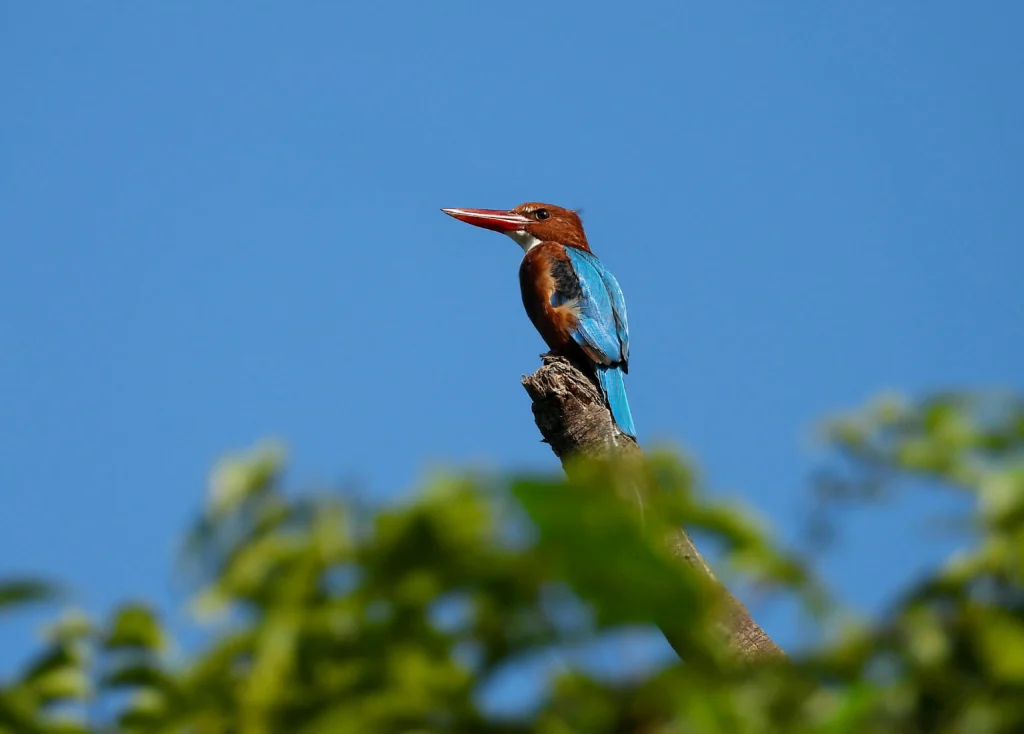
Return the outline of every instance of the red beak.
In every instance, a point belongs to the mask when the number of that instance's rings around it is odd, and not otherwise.
[[[461,221],[491,230],[504,233],[521,230],[533,220],[512,211],[477,209],[448,208],[440,210]]]

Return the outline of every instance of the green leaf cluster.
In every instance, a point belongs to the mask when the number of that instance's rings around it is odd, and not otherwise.
[[[191,608],[204,630],[204,643],[184,652],[151,605],[129,601],[101,621],[66,612],[49,628],[39,653],[0,687],[0,734],[268,734],[517,733],[670,734],[793,732],[1024,732],[1024,400],[948,394],[909,404],[888,398],[825,426],[847,494],[866,493],[910,479],[959,491],[972,499],[963,550],[899,597],[884,618],[852,627],[835,624],[842,616],[800,558],[780,547],[743,508],[710,499],[687,462],[671,454],[573,463],[565,476],[448,477],[432,480],[410,502],[371,508],[339,493],[297,494],[284,486],[282,451],[270,446],[222,461],[213,473],[207,504],[186,534],[179,575],[191,591]],[[824,630],[816,646],[786,659],[743,664],[722,643],[723,608],[714,583],[679,560],[672,539],[682,525],[715,551],[715,571],[731,583],[792,602]],[[626,676],[608,655],[603,666],[586,665],[572,650],[597,647],[624,630],[653,629],[658,624],[681,654]],[[513,716],[497,716],[482,704],[482,692],[505,672],[540,654],[560,663],[538,702]],[[51,586],[24,579],[0,583],[0,614],[27,604],[55,604]]]

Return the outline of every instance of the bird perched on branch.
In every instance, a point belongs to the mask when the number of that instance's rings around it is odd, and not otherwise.
[[[625,302],[618,282],[591,251],[579,216],[575,211],[543,203],[525,203],[509,211],[450,208],[441,211],[461,221],[505,234],[519,244],[525,252],[519,271],[522,298],[528,316],[551,349],[595,373],[615,423],[622,432],[635,439],[636,433],[626,394],[623,377],[628,371],[629,341]]]

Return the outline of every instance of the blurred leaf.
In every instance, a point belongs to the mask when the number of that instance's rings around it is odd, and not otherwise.
[[[50,601],[56,598],[59,592],[55,586],[47,582],[34,579],[11,579],[4,581],[0,581],[0,613],[11,610],[16,607],[39,602]]]
[[[248,453],[225,458],[218,462],[212,473],[208,495],[207,509],[216,518],[230,512],[250,497],[265,490],[272,481],[284,460],[285,453],[282,447],[276,444],[265,444]]]
[[[71,645],[89,638],[94,632],[94,626],[89,617],[79,610],[67,610],[57,620],[49,625],[44,631],[45,637],[56,644]]]
[[[145,687],[153,689],[167,688],[172,684],[167,672],[151,663],[132,663],[119,666],[113,671],[103,676],[103,685],[108,688],[135,687]]]
[[[51,670],[33,680],[33,691],[45,701],[69,699],[76,700],[85,700],[91,693],[92,687],[88,672],[76,666],[67,666]]]
[[[703,606],[699,579],[682,572],[679,561],[672,556],[666,528],[660,526],[645,532],[635,508],[625,504],[618,489],[609,480],[610,474],[590,472],[561,484],[522,479],[513,484],[512,491],[536,525],[539,532],[537,552],[549,561],[553,575],[564,580],[584,599],[592,603],[602,624],[649,623],[672,619],[685,626],[679,615],[696,621],[696,614]]]
[[[1002,682],[1024,684],[1024,619],[1015,619],[1003,614],[994,614],[987,617],[979,627],[978,632],[981,652],[991,673],[995,679]]]
[[[166,641],[164,633],[153,611],[146,605],[139,603],[123,604],[115,613],[104,643],[108,649],[129,648],[138,648],[157,651],[164,649]]]

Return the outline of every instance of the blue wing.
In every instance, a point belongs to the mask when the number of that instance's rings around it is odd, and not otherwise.
[[[573,338],[597,364],[621,364],[624,372],[628,372],[629,340],[625,301],[621,290],[615,278],[594,255],[576,248],[566,247],[566,251],[577,277],[582,293],[578,305],[579,316],[578,323],[572,334]]]
[[[629,339],[624,297],[614,276],[590,253],[567,247],[566,252],[579,285],[579,294],[574,293],[578,315],[577,324],[571,333],[573,339],[596,364],[596,374],[613,419],[623,432],[635,438],[636,431],[626,395],[623,376],[628,370]]]

